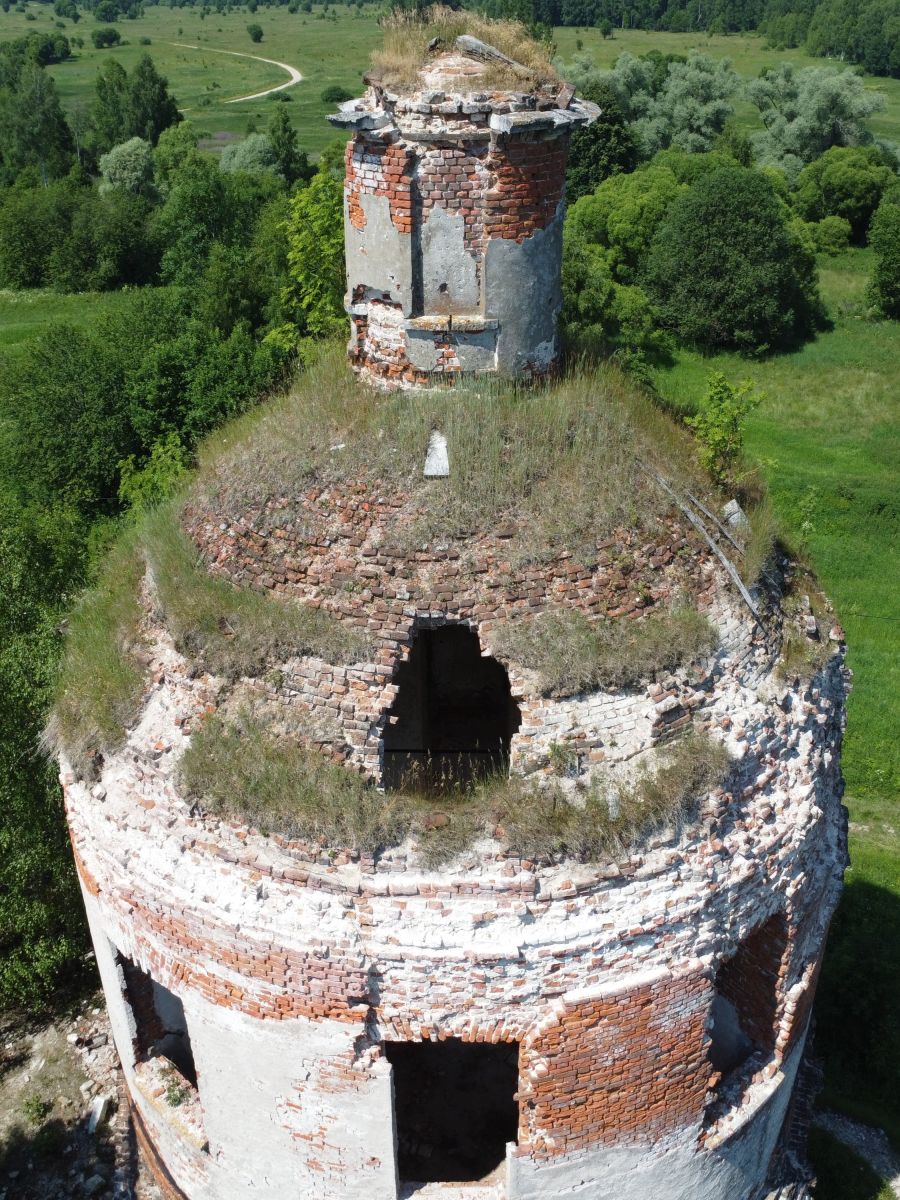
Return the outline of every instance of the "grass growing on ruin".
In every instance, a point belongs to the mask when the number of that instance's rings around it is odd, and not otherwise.
[[[433,797],[410,791],[380,792],[348,768],[326,761],[318,750],[272,734],[269,728],[248,712],[228,720],[214,715],[195,731],[180,763],[180,779],[186,794],[211,813],[245,821],[263,832],[308,840],[323,847],[376,851],[413,834],[424,865],[435,866],[466,850],[477,838],[494,831],[514,854],[547,860],[571,855],[590,862],[618,856],[659,827],[680,824],[694,801],[723,779],[729,761],[724,747],[703,734],[679,739],[630,785],[614,789],[601,781],[592,782],[572,799],[555,780],[543,787],[522,777],[495,777]]]
[[[144,674],[135,652],[139,650],[141,607],[139,592],[144,565],[133,529],[128,531],[112,549],[93,588],[86,592],[70,615],[54,705],[44,734],[48,748],[64,750],[72,761],[82,766],[92,751],[109,752],[122,743],[127,726],[136,714],[143,690]]]
[[[315,655],[331,662],[354,661],[368,652],[366,636],[325,612],[282,597],[238,588],[226,580],[212,576],[179,524],[179,507],[173,503],[150,513],[125,529],[110,554],[95,585],[86,592],[70,618],[55,700],[45,735],[49,746],[64,750],[80,766],[93,751],[108,753],[122,744],[127,727],[136,717],[144,685],[139,628],[143,614],[141,587],[148,565],[158,612],[180,651],[199,668],[234,679],[298,655]]]
[[[490,20],[474,12],[434,5],[421,13],[411,10],[396,9],[382,21],[383,45],[371,55],[375,72],[386,85],[396,88],[421,86],[417,73],[433,57],[428,45],[439,38],[438,52],[453,51],[456,38],[467,34],[487,43],[526,70],[517,72],[491,64],[476,78],[469,78],[459,81],[467,90],[481,91],[487,88],[505,88],[524,92],[559,79],[550,61],[550,47],[532,38],[520,22],[512,20]]]
[[[361,492],[379,495],[384,488],[404,498],[405,524],[384,534],[416,545],[504,528],[509,532],[511,552],[520,557],[545,556],[565,550],[596,555],[597,542],[618,526],[653,529],[671,505],[647,467],[702,495],[710,487],[697,467],[693,439],[612,366],[578,373],[537,389],[496,381],[463,382],[455,388],[424,393],[383,395],[358,384],[346,365],[342,345],[326,349],[298,378],[294,390],[211,436],[203,451],[196,496],[209,502],[215,514],[227,521],[247,521],[262,531],[282,524],[295,527],[309,518],[295,499],[310,487],[353,483]],[[450,478],[425,482],[422,471],[430,435],[437,428],[447,437]]]
[[[188,659],[212,673],[233,679],[259,673],[266,664],[280,662],[297,655],[313,655],[334,663],[355,661],[367,654],[368,644],[365,636],[327,612],[272,593],[268,594],[235,587],[229,580],[212,575],[179,523],[177,506],[165,506],[145,519],[141,542],[152,573],[154,590],[164,621],[178,648]]]
[[[590,620],[579,610],[562,610],[500,627],[493,645],[502,656],[518,666],[537,672],[543,694],[559,697],[597,689],[620,690],[634,686],[641,680],[675,668],[712,652],[718,641],[717,631],[707,618],[692,608],[680,606],[667,613],[653,614],[640,621]]]

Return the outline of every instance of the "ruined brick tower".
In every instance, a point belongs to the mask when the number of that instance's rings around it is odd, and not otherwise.
[[[419,383],[460,372],[531,376],[546,374],[557,359],[565,167],[572,129],[594,120],[597,107],[573,97],[572,89],[556,82],[529,92],[490,89],[481,79],[498,53],[471,38],[460,38],[454,51],[436,56],[420,74],[419,87],[396,95],[374,82],[362,99],[346,103],[331,122],[354,133],[346,152],[345,221],[347,276],[346,302],[351,322],[350,359],[361,372],[390,384]]]
[[[617,376],[602,373],[541,388],[424,390],[414,397],[366,387],[326,350],[282,397],[210,444],[199,479],[176,511],[161,554],[151,525],[134,570],[134,622],[110,630],[109,658],[138,679],[132,711],[116,692],[108,721],[83,714],[71,744],[59,737],[67,817],[96,956],[137,1134],[170,1200],[810,1200],[794,1151],[806,1121],[800,1077],[820,963],[847,856],[840,758],[847,681],[839,632],[782,603],[790,566],[777,561],[755,601],[724,556],[740,552],[740,536],[711,514],[724,498],[691,470],[682,438]],[[568,128],[590,115],[567,96],[446,95],[435,83],[402,99],[374,88],[340,116],[355,132],[348,152],[347,227],[353,366],[378,382],[424,383],[449,370],[544,373],[555,358],[562,176]],[[568,690],[548,686],[515,637],[580,630],[562,649],[576,660],[594,631],[621,645],[652,620],[671,630],[679,610],[707,632],[687,653],[620,677],[581,676]],[[464,790],[402,789],[434,768],[466,780]],[[185,763],[205,745],[214,783],[192,785]],[[545,830],[565,808],[585,838],[561,842]],[[469,783],[487,778],[493,790],[471,817]],[[448,458],[433,472],[425,456],[439,427]],[[482,52],[454,60],[452,71],[479,70]],[[801,672],[798,640],[816,644]]]

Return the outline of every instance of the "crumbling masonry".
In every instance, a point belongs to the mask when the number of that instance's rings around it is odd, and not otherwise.
[[[345,667],[298,655],[264,678],[239,681],[240,703],[277,706],[314,733],[322,752],[389,788],[392,771],[429,754],[469,764],[484,755],[533,780],[559,776],[562,745],[568,781],[626,778],[687,729],[701,730],[727,748],[732,764],[724,784],[698,797],[688,819],[603,862],[533,860],[511,853],[499,827],[443,867],[425,868],[410,840],[376,855],[290,840],[200,812],[179,794],[178,760],[201,721],[229,702],[224,682],[199,672],[178,653],[148,599],[144,630],[149,678],[142,712],[123,745],[89,780],[61,762],[71,836],[107,1003],[140,1137],[170,1200],[427,1200],[761,1200],[805,1197],[791,1153],[804,1118],[797,1087],[828,922],[837,901],[846,854],[839,755],[846,683],[841,647],[807,680],[782,669],[778,611],[762,626],[745,607],[711,549],[676,512],[652,535],[619,528],[584,564],[559,549],[531,559],[510,553],[509,530],[474,530],[456,545],[413,546],[399,497],[351,479],[236,513],[196,496],[185,512],[186,530],[211,570],[228,580],[320,606],[371,637],[368,660]],[[356,363],[372,375],[416,381],[445,366],[543,370],[552,362],[563,155],[559,108],[499,114],[496,102],[430,96],[401,114],[404,137],[388,136],[387,96],[349,120],[358,130],[348,152],[348,239]],[[627,691],[547,698],[533,674],[501,658],[496,637],[504,625],[565,608],[624,624],[685,594],[714,622],[720,645],[708,658]],[[486,197],[527,166],[530,179],[492,211],[457,200],[469,186]],[[442,347],[458,310],[482,324]],[[413,239],[439,250],[414,270]],[[455,182],[420,188],[431,169]],[[467,129],[461,142],[444,137],[449,121]],[[492,293],[493,270],[512,272]]]
[[[364,374],[392,385],[418,383],[460,372],[540,377],[550,370],[558,357],[564,175],[571,131],[595,118],[597,107],[574,98],[570,88],[551,85],[529,94],[478,90],[483,63],[457,53],[442,55],[428,66],[426,86],[411,94],[395,95],[374,84],[362,99],[346,103],[332,121],[354,133],[346,151],[345,226],[351,361]],[[460,74],[469,75],[471,91],[458,91]]]

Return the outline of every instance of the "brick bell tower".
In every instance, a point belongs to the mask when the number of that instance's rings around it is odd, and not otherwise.
[[[470,37],[459,37],[453,52],[441,53],[420,70],[418,90],[396,95],[373,80],[364,96],[343,105],[329,120],[354,134],[347,147],[345,191],[346,305],[351,322],[350,361],[360,373],[389,386],[420,385],[460,372],[534,378],[549,372],[557,358],[565,168],[572,128],[590,123],[599,114],[595,105],[574,98],[572,88],[556,83],[525,92],[489,90],[482,78],[498,62],[516,67],[497,51]]]

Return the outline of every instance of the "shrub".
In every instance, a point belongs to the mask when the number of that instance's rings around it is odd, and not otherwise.
[[[260,43],[263,39],[263,28],[257,23],[252,23],[247,25],[247,31],[253,43]]]
[[[878,206],[885,189],[894,177],[892,171],[884,163],[878,149],[858,147],[833,147],[803,169],[797,179],[793,196],[793,204],[799,214],[808,221],[818,221],[827,217],[840,217],[850,223],[854,241],[864,243],[871,218]]]
[[[246,138],[225,147],[219,159],[219,169],[226,173],[242,172],[275,174],[278,165],[275,154],[269,139],[265,134],[253,133]]]
[[[111,47],[120,44],[121,38],[119,31],[112,27],[96,29],[91,31],[91,39],[95,48],[99,49]]]
[[[819,252],[831,255],[838,255],[846,251],[849,247],[851,232],[850,222],[839,216],[828,216],[815,223],[811,229],[816,248]]]
[[[340,104],[353,99],[353,93],[338,85],[329,85],[320,93],[320,98],[323,103],[330,104]]]
[[[718,643],[717,633],[709,621],[695,610],[680,606],[669,613],[651,615],[639,621],[617,620],[590,620],[578,610],[565,610],[502,626],[498,629],[494,644],[498,654],[519,666],[537,672],[544,695],[565,696],[596,689],[619,690],[634,686],[641,681],[710,653]]]
[[[152,194],[154,165],[152,148],[149,142],[137,137],[133,137],[127,141],[115,146],[106,154],[101,156],[99,165],[102,178],[100,186],[101,194],[113,189],[120,189],[135,195],[142,195]]]
[[[700,459],[703,466],[720,483],[725,482],[732,473],[741,455],[743,447],[743,430],[746,418],[760,402],[762,397],[753,393],[753,383],[749,380],[733,387],[721,372],[715,372],[707,379],[707,389],[699,404],[697,413],[686,421],[695,430],[700,444]]]
[[[748,353],[789,346],[811,333],[822,312],[815,277],[814,255],[799,231],[789,226],[787,213],[767,180],[758,172],[735,166],[708,174],[676,198],[655,235],[643,277],[665,324],[688,342],[707,348],[732,348]]]

